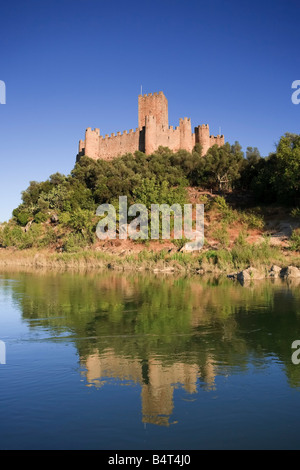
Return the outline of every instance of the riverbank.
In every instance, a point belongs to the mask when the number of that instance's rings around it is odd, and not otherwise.
[[[86,270],[109,269],[121,271],[142,271],[171,273],[228,275],[232,276],[250,267],[267,276],[273,266],[282,270],[289,266],[300,267],[300,257],[299,253],[272,246],[267,241],[260,244],[247,244],[233,249],[205,250],[198,252],[185,252],[181,250],[176,251],[165,248],[150,250],[144,246],[134,252],[126,251],[100,251],[87,249],[74,253],[59,253],[46,249],[29,249],[25,250],[5,249],[0,249],[0,267],[28,267],[36,269],[65,269]]]

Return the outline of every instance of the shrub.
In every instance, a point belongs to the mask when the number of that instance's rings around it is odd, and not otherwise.
[[[199,260],[200,264],[201,264],[206,261],[213,264],[217,264],[218,258],[218,251],[214,250],[209,250],[201,255],[200,254]]]
[[[45,222],[48,220],[48,215],[40,211],[39,212],[35,214],[34,218],[34,222],[38,224]]]
[[[250,244],[246,242],[243,235],[241,235],[239,240],[236,241],[231,251],[232,259],[235,268],[243,268],[248,266],[263,265],[269,264],[271,262],[280,258],[280,248],[273,246],[271,246],[268,237],[262,243],[254,244]]]
[[[237,212],[230,207],[229,207],[224,198],[224,197],[220,196],[216,196],[214,200],[214,205],[221,214],[224,222],[231,223],[237,220],[238,216]]]
[[[22,226],[26,226],[30,219],[30,214],[28,212],[24,211],[17,213],[17,220],[18,224]]]
[[[290,240],[290,248],[294,251],[300,251],[300,228],[296,228],[298,229],[293,230]]]
[[[264,221],[263,217],[253,212],[244,212],[240,214],[240,220],[248,226],[248,228],[257,229],[262,230],[264,227]]]
[[[212,237],[220,243],[223,247],[227,247],[229,244],[230,239],[228,231],[224,225],[220,227],[213,231],[212,236]]]
[[[63,250],[68,253],[72,253],[80,251],[84,248],[90,243],[88,241],[82,234],[78,233],[71,233],[66,240],[63,245]]]
[[[57,242],[57,235],[54,229],[50,226],[51,227],[47,227],[45,232],[41,238],[37,240],[37,246],[40,247],[48,247],[48,246]]]
[[[300,218],[300,207],[298,207],[294,208],[291,212],[291,216],[295,218]]]

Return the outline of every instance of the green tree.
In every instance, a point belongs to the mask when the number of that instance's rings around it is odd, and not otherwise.
[[[286,133],[280,140],[278,144],[276,153],[277,161],[277,170],[274,182],[275,188],[278,193],[278,198],[284,201],[294,202],[299,197],[300,185],[300,135],[288,133]]]
[[[265,159],[260,159],[257,164],[256,173],[251,184],[252,189],[254,189],[257,198],[266,202],[272,202],[276,201],[281,203],[296,204],[300,196],[300,135],[287,133],[281,137],[275,152],[271,154]]]
[[[221,191],[231,189],[234,187],[235,183],[240,177],[240,172],[243,160],[243,152],[241,151],[241,147],[237,141],[233,146],[228,143],[221,147],[215,145],[209,149],[206,155],[203,159],[203,181],[206,185],[211,186]]]

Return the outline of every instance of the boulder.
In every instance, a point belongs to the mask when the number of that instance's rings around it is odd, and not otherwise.
[[[248,269],[243,270],[237,274],[237,279],[242,283],[252,280],[264,279],[266,275],[257,269],[252,267],[246,268]]]
[[[236,280],[237,278],[237,273],[230,273],[232,274],[228,274],[227,277],[230,279]]]
[[[269,271],[268,274],[270,277],[275,278],[279,277],[280,275],[281,269],[280,267],[276,265],[272,265],[272,266]]]
[[[179,251],[181,252],[185,252],[200,251],[203,247],[203,239],[201,239],[199,238],[194,241],[187,242]]]
[[[280,277],[285,278],[300,278],[300,269],[294,266],[289,266],[285,268],[283,268],[280,272]]]
[[[59,222],[59,218],[57,214],[52,214],[51,217],[51,223],[57,223]]]

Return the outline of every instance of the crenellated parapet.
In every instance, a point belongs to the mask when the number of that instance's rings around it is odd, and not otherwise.
[[[218,135],[216,136],[210,135],[211,142],[211,146],[214,145],[223,146],[225,142],[224,139],[224,135]]]

